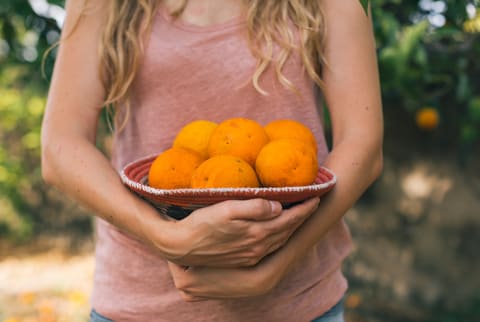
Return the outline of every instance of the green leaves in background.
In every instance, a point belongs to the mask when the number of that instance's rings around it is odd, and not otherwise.
[[[40,126],[45,106],[48,81],[42,77],[41,64],[43,52],[58,39],[60,31],[56,21],[51,17],[44,16],[40,13],[60,12],[63,1],[37,2],[43,11],[37,13],[28,0],[6,0],[0,2],[0,139],[2,143],[0,147],[0,236],[5,236],[17,240],[28,239],[47,217],[45,213],[55,213],[59,209],[52,200],[41,178],[40,161]],[[47,75],[51,72],[55,55],[50,55],[46,62]]]
[[[29,69],[13,64],[3,68],[0,80],[1,93],[0,98],[0,138],[2,142],[0,149],[0,234],[6,234],[17,239],[27,238],[33,233],[36,214],[39,214],[39,208],[48,199],[40,175],[40,125],[45,105],[45,93],[42,87],[37,87],[35,78],[30,84],[22,81],[28,77]]]
[[[459,160],[467,160],[480,142],[480,121],[477,116],[477,99],[474,95],[480,92],[480,84],[477,80],[480,73],[480,66],[477,62],[480,54],[480,26],[480,16],[478,2],[446,0],[442,1],[429,1],[425,0],[409,2],[393,0],[371,0],[371,7],[377,41],[383,100],[387,116],[390,111],[399,115],[394,109],[402,110],[401,116],[409,118],[401,121],[404,126],[418,131],[417,136],[429,138],[429,142],[458,155]],[[438,111],[440,119],[439,125],[427,131],[418,127],[415,121],[415,115],[427,106],[433,107]]]

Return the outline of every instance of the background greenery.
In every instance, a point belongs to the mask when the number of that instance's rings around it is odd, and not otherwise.
[[[401,160],[406,151],[426,153],[435,158],[448,157],[453,166],[463,172],[476,167],[480,136],[480,65],[477,60],[480,55],[480,13],[478,0],[454,0],[434,1],[424,0],[371,0],[378,51],[386,125],[386,154],[394,160]],[[46,57],[44,68],[46,75],[42,75],[42,54],[59,39],[63,1],[28,0],[1,0],[0,5],[0,236],[14,242],[29,242],[40,234],[53,234],[70,229],[85,235],[91,232],[90,218],[70,202],[42,183],[40,171],[40,125],[56,50]],[[478,300],[473,300],[466,307],[453,312],[435,308],[443,314],[436,321],[472,321],[473,313],[478,318]],[[369,198],[373,192],[368,192],[364,198]]]

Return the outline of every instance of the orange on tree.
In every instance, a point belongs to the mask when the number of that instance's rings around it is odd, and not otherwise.
[[[264,145],[268,143],[269,139],[262,125],[253,120],[244,118],[233,118],[221,122],[211,135],[208,147],[208,152],[210,157],[226,154],[236,156],[246,161],[252,166],[254,166],[257,155]]]
[[[218,125],[217,123],[205,120],[196,120],[185,125],[177,134],[175,138],[173,143],[173,147],[179,147],[189,149],[195,151],[205,158],[209,157],[208,156],[208,144],[212,133]]]
[[[296,139],[281,139],[272,141],[262,148],[256,160],[255,168],[260,181],[263,186],[274,187],[301,186],[309,185],[313,183],[317,175],[318,169],[318,163],[316,153],[310,144]]]
[[[148,177],[148,183],[151,187],[163,189],[189,188],[192,175],[194,171],[205,159],[198,153],[187,149],[173,147],[161,153],[153,162],[149,170]]]
[[[255,171],[247,162],[240,158],[230,155],[219,155],[210,158],[203,162],[194,172],[192,176],[191,183],[191,188],[213,188],[230,187],[234,188],[245,187],[258,187],[259,183]]]
[[[438,127],[440,120],[439,114],[437,110],[435,108],[431,107],[424,107],[417,111],[415,118],[416,123],[418,127],[424,130],[432,130]]]
[[[279,139],[298,139],[311,144],[316,153],[317,150],[317,143],[315,137],[310,129],[301,122],[289,119],[281,119],[279,120],[275,120],[271,122],[264,127],[266,132],[268,136],[271,141]]]

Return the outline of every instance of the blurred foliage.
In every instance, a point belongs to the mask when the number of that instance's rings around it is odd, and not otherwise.
[[[478,0],[459,1],[453,0],[438,1],[422,0],[409,1],[391,0],[370,0],[377,42],[385,111],[388,117],[389,111],[402,110],[420,133],[425,132],[446,147],[464,157],[480,137],[480,90],[478,57],[480,57],[480,17]],[[43,186],[40,174],[40,124],[45,105],[45,98],[55,56],[55,49],[44,59],[46,76],[42,76],[42,54],[59,39],[63,1],[57,0],[1,0],[0,5],[0,135],[2,142],[0,149],[0,233],[22,238],[30,236],[43,219],[41,213],[50,209],[55,202]],[[415,125],[417,114],[426,108],[433,109],[439,113],[428,121],[429,126],[422,129]]]
[[[35,224],[39,215],[39,206],[48,204],[48,197],[41,180],[39,158],[40,160],[40,130],[41,120],[45,105],[45,98],[48,84],[42,76],[41,69],[41,54],[58,39],[60,30],[55,20],[38,14],[34,12],[28,1],[4,1],[0,2],[0,137],[2,143],[0,147],[0,235],[6,234],[10,237],[16,239],[25,239],[31,236],[35,229]],[[46,66],[48,70],[52,69],[54,57],[50,56],[46,61]]]
[[[438,111],[439,122],[435,129],[428,128],[443,147],[458,153],[461,160],[465,160],[480,137],[480,65],[478,59],[480,52],[479,34],[480,30],[480,17],[478,1],[428,1],[372,0],[372,7],[375,24],[375,32],[377,39],[383,98],[386,114],[390,108],[402,108],[413,116],[424,109],[432,107]]]
[[[455,153],[461,161],[467,159],[480,139],[480,53],[480,13],[478,0],[446,0],[442,1],[420,0],[370,0],[378,49],[379,64],[382,82],[382,92],[388,130],[390,114],[398,115],[397,111],[401,111],[402,119],[390,118],[391,122],[408,122],[405,127],[415,131],[416,144],[423,140],[442,146],[446,153]],[[63,4],[62,0],[1,0],[0,5],[0,140],[0,236],[6,236],[13,240],[27,240],[42,228],[51,227],[53,221],[58,221],[58,214],[65,211],[62,200],[43,184],[40,171],[40,126],[56,51],[52,50],[44,60],[46,77],[42,75],[42,55],[59,39],[61,18]],[[460,311],[438,308],[439,314],[434,321],[474,321],[470,318],[478,315],[479,299],[475,300]],[[369,1],[361,0],[363,6]]]
[[[46,101],[46,95],[55,57],[55,50],[43,61],[43,53],[59,40],[60,30],[58,23],[53,17],[63,13],[63,1],[49,1],[4,0],[0,1],[0,138],[2,143],[0,147],[0,237],[6,237],[15,241],[27,240],[40,230],[53,225],[51,221],[56,221],[58,227],[61,220],[59,215],[66,207],[70,207],[69,211],[74,212],[68,204],[51,190],[46,188],[41,178],[40,159],[40,127]]]
[[[431,322],[455,322],[478,321],[480,314],[480,294],[475,295],[477,296],[472,297],[471,301],[464,303],[464,305],[454,310],[448,308],[444,305],[438,305],[435,309],[436,313],[434,319],[431,320]]]

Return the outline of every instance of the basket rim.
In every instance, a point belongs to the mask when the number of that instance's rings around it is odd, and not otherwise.
[[[126,171],[133,166],[139,163],[148,161],[159,155],[157,154],[147,156],[137,159],[124,166],[120,172],[121,181],[128,186],[138,191],[141,191],[154,196],[164,196],[207,195],[244,194],[259,195],[266,193],[278,193],[301,192],[305,192],[321,190],[329,188],[335,185],[337,181],[337,175],[331,170],[324,166],[319,166],[319,172],[323,171],[332,177],[330,180],[322,183],[315,183],[310,185],[302,186],[278,187],[255,187],[233,188],[192,188],[164,189],[154,188],[144,184],[134,181],[127,176]]]

